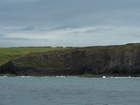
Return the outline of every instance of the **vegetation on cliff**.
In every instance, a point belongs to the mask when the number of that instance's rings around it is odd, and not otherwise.
[[[125,74],[136,75],[140,75],[140,44],[126,44],[128,45],[108,46],[99,46],[91,47],[75,48],[67,50],[45,52],[41,53],[34,53],[19,57],[15,58],[11,60],[7,63],[2,66],[0,72],[1,74],[5,74],[7,73],[17,75],[35,75],[33,76],[40,75],[89,75],[110,74]]]
[[[24,55],[36,53],[44,52],[53,51],[60,50],[71,49],[68,47],[69,48],[57,47],[52,47],[48,46],[46,47],[19,47],[5,48],[0,48],[0,66],[1,66],[10,60],[16,57],[23,56]]]

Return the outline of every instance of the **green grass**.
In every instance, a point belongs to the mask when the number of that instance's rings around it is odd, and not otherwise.
[[[0,48],[0,66],[12,59],[16,57],[23,56],[24,55],[37,53],[46,52],[58,50],[62,50],[71,49],[69,48],[55,47],[56,48],[50,47],[16,47],[18,48],[14,47],[16,48]]]

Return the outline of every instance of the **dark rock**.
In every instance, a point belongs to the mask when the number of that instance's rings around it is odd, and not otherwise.
[[[97,46],[93,47],[77,48],[71,50],[61,51],[57,51],[37,54],[24,56],[17,58],[14,59],[1,66],[0,70],[0,74],[24,75],[36,76],[55,75],[92,75],[109,74],[107,75],[116,74],[122,74],[127,75],[125,74],[135,75],[139,75],[140,73],[140,44],[127,44],[129,45],[113,46]]]

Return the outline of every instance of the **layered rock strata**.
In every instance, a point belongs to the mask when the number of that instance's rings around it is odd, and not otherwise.
[[[28,55],[19,57],[11,60],[2,66],[1,66],[0,70],[0,74],[9,74],[21,76],[23,75],[28,76],[26,75],[33,76],[42,76],[63,75],[98,75],[103,74],[103,75],[107,74],[108,75],[117,74],[136,75],[140,75],[140,44],[126,44],[128,45],[112,46],[99,46],[91,47],[77,48],[69,50],[63,51],[57,51]]]

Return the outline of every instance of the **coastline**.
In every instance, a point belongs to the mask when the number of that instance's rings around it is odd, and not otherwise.
[[[10,74],[1,74],[0,77],[64,77],[62,78],[67,77],[71,77],[86,78],[140,78],[140,75],[138,74],[131,75],[129,74],[112,74],[114,75],[110,74],[111,75],[107,74],[92,75],[41,75],[43,76],[39,75],[41,76],[31,75],[32,76],[28,75],[30,76],[24,75],[18,76]]]
[[[112,46],[98,46],[78,48],[60,51],[56,51],[40,53],[35,53],[23,56],[17,57],[13,59],[12,59],[0,67],[0,74],[4,75],[19,76],[70,76],[74,76],[97,77],[101,77],[106,76],[104,77],[117,76],[121,76],[126,77],[124,76],[140,77],[140,44],[126,44],[128,45]]]

